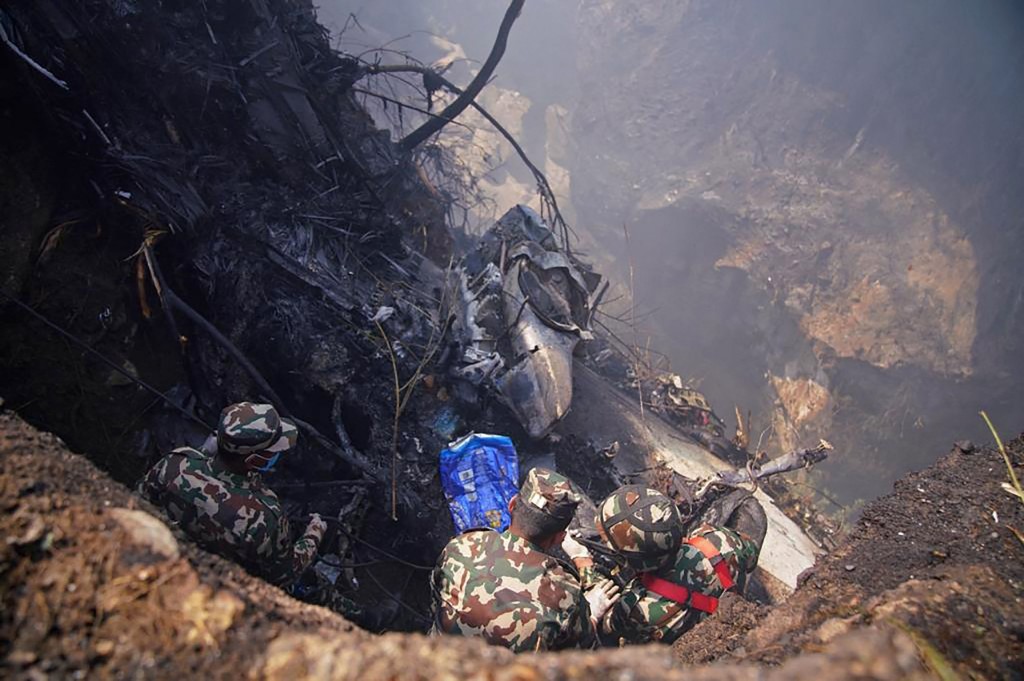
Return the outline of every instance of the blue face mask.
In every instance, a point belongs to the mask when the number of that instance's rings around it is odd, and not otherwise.
[[[282,454],[276,453],[265,465],[256,469],[260,472],[270,472],[276,464]]]

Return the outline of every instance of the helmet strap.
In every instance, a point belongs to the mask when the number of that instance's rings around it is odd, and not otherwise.
[[[274,453],[265,452],[250,453],[244,460],[246,465],[250,468],[260,472],[269,472],[280,458],[280,452]]]

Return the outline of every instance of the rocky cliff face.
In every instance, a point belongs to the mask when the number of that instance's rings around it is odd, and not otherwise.
[[[898,473],[926,462],[914,452],[924,428],[947,439],[985,404],[1020,422],[1021,410],[1004,401],[1009,376],[1020,376],[1023,282],[1015,270],[1024,246],[1019,193],[1013,187],[1024,157],[1024,140],[1013,121],[1021,90],[1020,11],[1008,3],[969,8],[948,3],[873,4],[649,1],[640,4],[585,0],[579,7],[577,37],[581,98],[572,115],[572,197],[581,221],[613,251],[624,252],[623,223],[630,225],[638,304],[660,310],[650,325],[682,374],[707,378],[703,386],[724,413],[734,403],[764,415],[754,424],[783,449],[799,439],[830,433],[856,453],[834,465],[852,496],[877,493]]]

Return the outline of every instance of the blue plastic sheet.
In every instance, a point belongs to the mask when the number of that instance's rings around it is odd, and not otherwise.
[[[486,527],[501,531],[507,528],[511,520],[507,505],[518,490],[519,469],[517,453],[510,438],[504,436],[472,433],[451,444],[440,453],[440,471],[442,487],[448,501],[454,524],[458,533],[474,528]]]

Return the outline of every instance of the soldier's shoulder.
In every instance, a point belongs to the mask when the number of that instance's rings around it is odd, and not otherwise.
[[[572,593],[580,590],[580,581],[575,569],[567,564],[524,540],[503,534],[502,538],[506,561],[516,566],[518,574],[524,581],[543,580],[552,586],[557,587],[566,592]]]
[[[165,455],[157,464],[173,468],[204,466],[208,465],[210,461],[209,457],[198,450],[191,447],[184,446],[174,449]]]
[[[211,484],[223,485],[211,467],[212,460],[194,449],[184,447],[172,451],[163,457],[154,467],[148,477],[155,484],[163,485],[169,488],[207,486]]]
[[[173,478],[179,475],[193,465],[194,458],[191,453],[193,450],[187,447],[183,447],[171,451],[159,459],[151,468],[148,474],[150,479],[162,479]]]
[[[499,537],[498,533],[488,528],[471,528],[451,538],[443,551],[447,552],[453,552],[462,554],[475,552],[480,548],[493,542]]]
[[[211,474],[211,467],[212,459],[200,451],[190,447],[182,447],[172,451],[165,457],[168,461],[169,465],[176,467],[184,474],[192,472],[201,472],[205,474]]]
[[[557,584],[568,590],[581,590],[581,580],[575,568],[562,561],[548,555],[548,561],[545,565],[546,569],[546,575],[552,582]]]
[[[496,537],[497,533],[488,529],[469,529],[451,538],[448,542],[443,550],[443,554],[473,554],[479,551]]]
[[[492,541],[499,537],[499,533],[490,528],[482,527],[470,528],[455,536],[450,540],[449,544],[469,544],[484,543]]]
[[[183,446],[175,449],[170,452],[166,457],[176,457],[194,460],[208,460],[211,458],[201,451],[191,446]]]
[[[682,543],[674,561],[660,570],[667,579],[691,579],[697,574],[710,577],[712,569],[702,548],[688,541],[696,537],[703,538],[717,552],[733,565],[739,565],[745,569],[757,557],[757,549],[755,544],[730,528],[705,524],[693,531],[687,540]]]
[[[657,571],[658,575],[671,581],[678,581],[703,562],[704,557],[701,551],[696,547],[684,541],[677,551],[674,560],[670,561]]]
[[[699,536],[708,540],[719,552],[724,553],[732,551],[741,551],[746,548],[746,544],[751,543],[747,540],[739,533],[728,527],[705,524],[692,533],[692,536]]]

